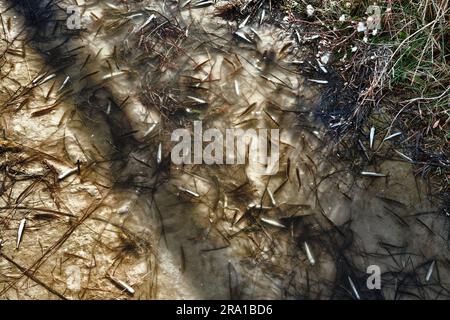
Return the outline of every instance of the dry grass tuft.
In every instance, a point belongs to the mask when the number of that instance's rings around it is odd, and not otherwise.
[[[333,89],[328,92],[331,97],[324,108],[335,115],[327,118],[331,128],[340,134],[341,141],[347,138],[357,143],[356,137],[367,134],[368,128],[375,126],[387,136],[398,131],[402,132],[402,140],[395,146],[419,166],[418,173],[427,176],[438,176],[440,181],[438,191],[445,195],[449,185],[450,97],[449,89],[450,77],[449,20],[450,19],[449,0],[394,1],[319,1],[285,0],[284,5],[287,14],[302,39],[312,39],[319,44],[316,54],[319,59],[326,54],[331,54],[327,68],[334,69],[334,79],[338,82]],[[380,25],[376,31],[369,28],[370,18],[367,12],[370,5],[376,5],[380,10]],[[379,122],[380,114],[384,121]]]

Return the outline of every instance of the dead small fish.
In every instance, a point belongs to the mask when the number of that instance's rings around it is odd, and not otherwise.
[[[299,30],[295,30],[295,34],[298,42],[300,45],[302,42],[302,40],[300,35],[298,31]]]
[[[156,17],[153,13],[140,27],[135,31],[138,32],[146,27],[152,20],[156,18]]]
[[[395,133],[390,135],[385,138],[384,137],[384,141],[391,139],[398,136],[402,134],[401,132],[397,132]]]
[[[265,17],[265,9],[263,9],[261,15],[259,23],[261,25],[262,24]]]
[[[407,156],[401,152],[397,150],[394,149],[395,152],[406,160],[412,163],[415,161],[411,158]]]
[[[244,20],[238,27],[240,29],[244,27],[245,27],[245,26],[247,23],[250,17],[250,15],[248,15]]]
[[[275,220],[262,217],[261,220],[262,221],[265,223],[269,224],[270,225],[282,228],[286,228],[286,226],[279,222]]]
[[[119,71],[111,73],[105,75],[105,76],[102,77],[103,80],[105,80],[119,76],[125,74],[125,71]]]
[[[273,206],[277,206],[277,204],[275,200],[274,196],[272,192],[268,187],[267,190],[267,191],[270,198],[271,202]]]
[[[360,300],[360,296],[357,290],[355,285],[350,277],[351,276],[348,276],[348,280],[350,284],[352,290],[355,296],[358,300]]]
[[[135,291],[132,287],[123,281],[109,275],[106,277],[109,279],[115,284],[123,290],[127,291],[129,294],[134,295]]]
[[[361,175],[375,177],[384,177],[388,176],[385,174],[373,172],[363,171],[362,170]]]
[[[109,100],[106,112],[107,115],[109,115],[111,111],[111,103]]]
[[[120,8],[115,5],[108,2],[105,2],[105,5],[112,9],[118,10]]]
[[[234,80],[234,84],[235,90],[237,96],[240,96],[240,89],[239,84],[237,80]]]
[[[269,210],[273,208],[274,207],[264,206],[261,204],[253,204],[248,206],[248,209],[254,209],[265,210]]]
[[[321,63],[319,59],[316,59],[317,62],[319,67],[324,73],[328,73],[328,71],[322,63]]]
[[[248,43],[252,44],[253,43],[251,39],[249,39],[245,33],[240,31],[236,31],[234,34],[241,39],[247,42]]]
[[[157,155],[156,159],[158,164],[160,164],[162,161],[162,143],[160,143],[158,147]]]
[[[201,8],[209,6],[214,4],[214,2],[209,0],[199,0],[201,1],[197,1],[193,6],[193,8]]]
[[[370,140],[369,141],[370,149],[373,149],[373,145],[375,133],[375,128],[373,127],[371,127],[370,132],[370,138],[369,138]]]
[[[317,35],[313,35],[309,37],[304,37],[304,40],[307,41],[314,40],[320,37],[320,36],[316,34]]]
[[[35,84],[39,82],[45,75],[45,73],[38,75],[33,81],[32,79],[32,84]]]
[[[67,177],[73,174],[78,172],[78,167],[76,168],[70,169],[62,173],[58,176],[58,180],[61,181],[65,179]]]
[[[145,133],[144,132],[144,137],[148,136],[154,129],[157,125],[157,123],[152,123],[151,125]]]
[[[21,243],[22,238],[26,223],[26,219],[25,218],[20,221],[20,222],[18,230],[17,237],[16,249],[19,249],[20,241]]]
[[[304,245],[307,256],[308,259],[311,264],[312,265],[316,264],[314,263],[316,262],[314,257],[307,242],[305,240]]]
[[[192,0],[189,0],[185,1],[185,2],[181,4],[181,8],[183,8],[192,2],[190,1]]]
[[[41,84],[43,84],[55,78],[56,76],[56,74],[52,74],[46,77],[41,81],[37,81]]]
[[[196,192],[190,190],[183,187],[178,187],[179,190],[188,194],[192,196],[197,198],[201,196]]]
[[[430,282],[428,281],[430,280],[434,270],[435,260],[433,260],[427,272],[426,278],[426,282]]]
[[[309,81],[320,84],[328,84],[328,81],[326,80],[308,79]]]
[[[204,100],[191,96],[187,96],[187,97],[196,102],[200,104],[206,104],[208,103]]]
[[[70,79],[70,76],[67,76],[58,90],[58,92],[59,92],[64,89],[64,88],[67,84]]]
[[[133,14],[127,17],[128,19],[132,19],[136,17],[139,17],[143,15],[143,13],[136,13],[134,14]]]

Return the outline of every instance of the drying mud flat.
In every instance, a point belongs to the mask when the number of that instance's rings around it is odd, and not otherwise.
[[[74,4],[69,1],[2,1],[1,83],[0,100],[2,104],[0,236],[0,298],[5,299],[203,299],[446,299],[449,292],[448,218],[440,213],[440,204],[434,200],[429,182],[416,176],[407,156],[397,150],[397,158],[385,157],[401,136],[373,128],[361,144],[371,165],[354,168],[339,155],[346,151],[329,136],[327,126],[321,122],[320,109],[329,81],[325,65],[314,65],[319,72],[303,72],[318,61],[309,59],[310,49],[298,45],[299,30],[294,30],[287,24],[273,24],[270,8],[263,4],[244,20],[235,23],[220,16],[228,2],[193,1],[181,4],[175,1],[144,1],[125,4],[119,1],[96,1]],[[171,160],[173,130],[183,128],[194,134],[194,121],[201,121],[204,130],[213,128],[224,134],[227,129],[279,130],[279,140],[270,135],[268,144],[279,149],[278,170],[267,170],[267,164],[174,164]],[[381,270],[381,288],[367,286],[368,267]],[[74,22],[79,14],[80,29],[68,28],[67,21]]]

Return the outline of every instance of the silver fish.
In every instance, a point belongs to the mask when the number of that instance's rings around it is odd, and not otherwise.
[[[309,81],[320,84],[326,84],[329,82],[326,80],[322,80],[312,79],[308,79]]]
[[[131,294],[132,296],[135,292],[135,290],[129,285],[123,281],[119,279],[115,278],[111,276],[109,276],[110,280],[116,284],[124,290]]]
[[[198,103],[202,104],[206,104],[206,101],[192,96],[186,96],[189,98]]]
[[[201,196],[196,192],[190,190],[183,187],[178,187],[179,190],[184,192],[188,194],[197,198]]]
[[[432,275],[434,270],[435,260],[433,260],[427,272],[426,278],[426,282],[430,282],[429,281]]]
[[[214,2],[209,0],[199,0],[201,1],[197,1],[193,7],[195,8],[199,8],[209,6],[214,4]]]
[[[237,96],[240,96],[240,93],[239,84],[237,80],[234,80],[234,84],[235,90]]]
[[[251,44],[253,43],[252,40],[251,40],[245,35],[246,34],[240,31],[236,31],[234,34],[245,41]]]
[[[373,145],[375,133],[375,128],[373,127],[371,127],[370,132],[370,142],[369,140],[370,145],[370,149],[373,149]]]
[[[70,79],[70,76],[67,76],[58,90],[58,92],[62,90],[66,85]]]
[[[267,188],[267,191],[271,201],[272,205],[275,206],[277,205],[273,194],[269,188]]]
[[[270,225],[282,228],[286,228],[286,226],[275,220],[262,217],[261,220],[262,221]]]
[[[156,17],[153,13],[140,27],[135,31],[138,32],[147,26],[152,20],[156,18]]]
[[[362,170],[361,175],[367,176],[378,177],[386,177],[386,174],[378,173],[374,172],[363,171]]]
[[[245,26],[247,23],[250,17],[250,15],[248,15],[244,20],[238,27],[240,29],[244,27],[245,27]]]
[[[157,155],[156,159],[158,164],[160,164],[162,161],[162,143],[160,143],[158,147]]]
[[[353,292],[357,299],[360,300],[360,296],[357,290],[355,285],[350,277],[351,276],[348,276],[348,280],[352,289]]]
[[[17,237],[16,249],[18,249],[22,238],[26,223],[26,219],[25,218],[20,221],[20,222],[18,230]]]
[[[73,174],[77,172],[78,170],[78,168],[72,168],[74,169],[70,169],[62,173],[58,176],[58,180],[60,181]]]
[[[411,158],[407,156],[399,151],[394,149],[395,152],[405,159],[410,162],[414,162],[415,161]]]
[[[261,17],[259,22],[260,26],[262,24],[265,17],[265,9],[263,9],[261,15]]]
[[[395,133],[390,135],[385,138],[384,137],[384,141],[391,139],[402,134],[401,132],[397,132]]]
[[[308,259],[311,264],[312,265],[316,264],[314,263],[316,262],[314,257],[307,242],[305,240],[304,245],[307,256]]]

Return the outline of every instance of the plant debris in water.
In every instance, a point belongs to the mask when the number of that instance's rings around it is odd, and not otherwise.
[[[381,29],[367,28],[366,2],[238,0],[232,1],[89,1],[77,7],[82,12],[81,29],[67,29],[69,1],[1,1],[1,86],[0,195],[0,297],[7,299],[148,299],[152,298],[291,299],[448,299],[450,276],[448,244],[448,105],[448,14],[448,1],[381,3]],[[262,175],[258,164],[233,165],[173,164],[170,159],[172,131],[181,127],[191,130],[200,119],[204,128],[280,129],[279,171],[273,175]],[[366,286],[367,267],[375,265],[382,270],[382,289],[373,290]]]

